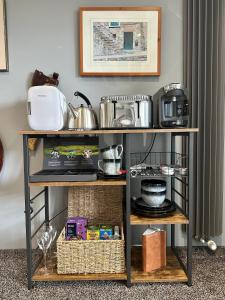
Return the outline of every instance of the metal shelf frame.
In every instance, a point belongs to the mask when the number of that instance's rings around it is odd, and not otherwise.
[[[21,132],[23,136],[24,177],[25,214],[26,224],[26,241],[27,263],[27,271],[28,289],[31,289],[34,285],[32,277],[39,264],[33,262],[33,257],[32,240],[43,225],[49,225],[49,222],[60,214],[66,210],[66,208],[59,212],[50,221],[49,211],[49,187],[45,185],[44,189],[31,199],[31,196],[29,179],[30,173],[30,152],[28,146],[28,139],[34,137],[39,138],[43,138],[55,136],[60,136],[60,132],[54,135],[44,134],[39,134],[37,135],[35,131],[30,131],[26,132]],[[185,266],[178,254],[176,246],[175,233],[175,224],[171,224],[171,248],[176,256],[188,277],[188,285],[192,286],[192,236],[193,206],[194,197],[193,192],[193,142],[194,134],[198,131],[190,129],[188,133],[186,129],[180,131],[165,132],[171,135],[171,152],[175,152],[175,140],[177,136],[181,136],[183,141],[183,148],[188,157],[188,176],[180,178],[176,177],[171,177],[171,200],[175,202],[175,194],[182,198],[185,203],[184,208],[177,206],[185,215],[189,221],[187,225],[187,263]],[[131,234],[132,226],[130,222],[131,210],[130,192],[131,178],[129,171],[126,176],[126,183],[124,199],[124,208],[125,212],[124,216],[125,230],[125,237],[126,245],[125,249],[126,259],[127,286],[131,288]],[[129,170],[131,165],[131,160],[130,156],[131,150],[131,136],[137,134],[142,134],[143,132],[112,132],[106,132],[103,134],[120,134],[123,140],[125,164],[126,169]],[[33,234],[31,228],[32,222],[44,209],[44,221],[39,228],[38,227]],[[44,205],[42,206],[33,214],[32,202],[44,193]],[[182,193],[176,190],[175,185],[176,181],[180,182],[183,187]],[[162,133],[166,134],[163,130]]]
[[[193,133],[178,133],[171,133],[171,153],[176,153],[176,137],[182,137],[182,150],[185,152],[181,154],[188,157],[187,163],[186,167],[188,167],[188,175],[180,177],[174,176],[168,176],[162,175],[158,177],[168,177],[171,181],[171,201],[175,202],[177,207],[189,221],[186,225],[187,245],[187,262],[188,263],[184,264],[177,250],[176,244],[175,231],[176,225],[171,223],[171,248],[173,252],[177,258],[180,264],[187,276],[188,280],[187,282],[188,286],[192,286],[192,234],[193,212],[193,176]],[[133,181],[137,178],[148,178],[147,176],[138,176],[132,178],[131,174],[127,174],[127,191],[126,196],[127,216],[131,214],[130,201],[130,185],[131,177]],[[130,135],[127,135],[126,140],[126,165],[127,169],[130,169],[130,151],[129,153],[130,146]],[[131,229],[130,218],[127,218],[127,245],[130,245],[131,241]],[[130,274],[131,266],[131,249],[129,246],[127,249],[127,273]],[[182,192],[179,192],[175,186],[177,180],[182,186]],[[182,207],[176,203],[175,197],[177,196],[181,199],[183,203]],[[131,287],[131,278],[132,277],[128,276],[127,281],[127,285]],[[171,165],[175,165],[174,157],[172,154],[171,159]],[[151,178],[157,178],[153,175],[148,177]]]
[[[171,152],[175,151],[176,144],[175,139],[178,135],[182,137],[182,149],[188,157],[188,176],[181,179],[174,177],[171,178],[171,200],[175,202],[175,198],[176,194],[182,201],[183,207],[177,205],[183,214],[188,218],[189,222],[186,226],[187,244],[187,262],[188,263],[184,264],[180,257],[176,247],[175,232],[175,225],[171,223],[171,247],[173,251],[184,270],[187,276],[188,280],[188,286],[192,286],[192,247],[193,225],[193,203],[194,199],[193,194],[193,150],[194,145],[193,138],[193,133],[171,133]],[[182,193],[176,190],[175,185],[177,179],[182,185]]]
[[[33,260],[33,253],[35,249],[32,248],[32,242],[35,237],[40,229],[44,226],[48,226],[50,222],[64,212],[67,208],[67,207],[57,213],[50,219],[49,208],[49,190],[48,186],[45,186],[44,189],[31,198],[29,176],[30,178],[30,152],[28,146],[28,139],[34,136],[31,134],[23,134],[23,146],[24,168],[24,189],[25,205],[25,209],[24,214],[25,212],[26,234],[26,246],[27,268],[27,283],[29,291],[33,286],[32,277],[39,265],[43,257],[40,257],[35,263]],[[32,234],[31,230],[32,226],[32,222],[44,209],[44,220]],[[44,204],[34,213],[32,205],[44,193]],[[45,135],[37,137],[40,138],[44,138]]]

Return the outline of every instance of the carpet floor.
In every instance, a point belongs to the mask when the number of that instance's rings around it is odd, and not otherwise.
[[[208,255],[206,251],[201,249],[195,249],[193,255],[193,286],[189,287],[185,284],[178,283],[168,284],[143,284],[133,285],[129,290],[123,282],[74,282],[52,283],[36,283],[34,289],[27,291],[26,280],[26,263],[24,250],[0,250],[0,300],[29,299],[37,300],[41,299],[50,300],[62,299],[64,300],[69,299],[90,300],[95,299],[104,300],[119,299],[128,300],[142,300],[146,299],[157,300],[168,299],[185,300],[212,299],[219,300],[225,299],[225,249],[219,249],[215,255]]]

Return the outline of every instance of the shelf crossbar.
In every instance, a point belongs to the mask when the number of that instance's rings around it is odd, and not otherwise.
[[[45,192],[45,189],[44,189],[41,191],[36,195],[32,198],[30,200],[31,203],[42,194]]]
[[[31,236],[31,241],[33,239],[41,228],[46,222],[47,221],[43,221],[41,224],[40,226],[39,224],[39,226]]]
[[[50,222],[60,215],[61,214],[69,208],[67,207],[66,207],[62,210],[49,220],[49,222]]]
[[[173,252],[180,264],[187,276],[188,276],[188,273],[186,265],[185,265],[180,256],[178,252],[176,247],[171,247],[171,248]]]
[[[32,221],[45,207],[45,203],[31,218],[30,220]]]
[[[188,202],[188,199],[185,197],[178,191],[174,188],[172,186],[172,190],[177,194],[186,202]]]
[[[189,185],[187,184],[189,183],[185,182],[178,177],[175,176],[174,179],[178,180],[178,181],[187,186]]]

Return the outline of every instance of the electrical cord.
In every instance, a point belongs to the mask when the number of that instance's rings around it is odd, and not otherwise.
[[[142,161],[141,164],[144,163],[144,162],[150,154],[154,145],[156,137],[157,134],[155,132],[151,145],[150,143],[149,150],[148,149],[147,153],[145,157]]]

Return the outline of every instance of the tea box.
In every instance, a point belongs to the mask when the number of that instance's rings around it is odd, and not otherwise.
[[[67,220],[66,229],[66,239],[69,240],[76,237],[78,239],[86,240],[87,236],[87,218],[81,217],[71,217]]]
[[[112,239],[113,235],[113,231],[112,226],[100,225],[100,240],[108,240]]]
[[[98,226],[89,226],[87,229],[87,240],[99,240],[100,238],[100,230]]]

